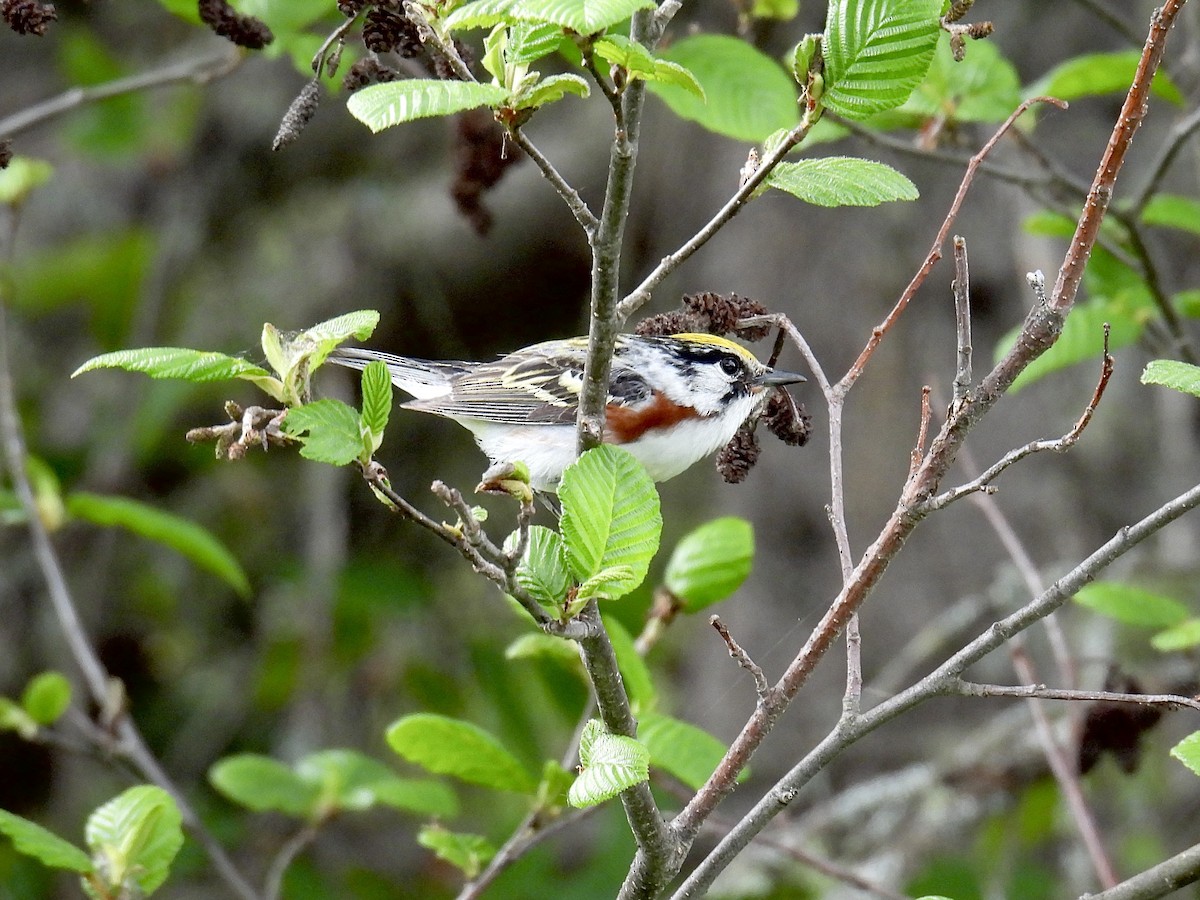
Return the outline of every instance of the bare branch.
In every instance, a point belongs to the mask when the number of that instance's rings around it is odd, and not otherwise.
[[[957,358],[956,374],[954,379],[952,402],[955,409],[968,400],[970,387],[973,382],[969,267],[965,239],[955,235],[953,242],[955,265],[955,277],[952,283],[952,289],[955,307]]]
[[[770,686],[761,667],[757,665],[743,648],[738,644],[718,615],[714,615],[710,617],[709,623],[719,634],[727,646],[729,654],[738,664],[752,675],[760,701],[769,700]]]
[[[83,88],[73,88],[51,99],[27,108],[0,120],[0,136],[11,136],[82,106],[113,97],[178,83],[204,84],[228,74],[239,66],[243,58],[238,48],[230,44],[221,55],[203,57],[170,64],[138,74]]]
[[[1152,900],[1163,897],[1200,880],[1200,843],[1142,872],[1113,887],[1096,894],[1086,894],[1079,900]]]
[[[1200,699],[1172,694],[1148,694],[1117,692],[1101,690],[1097,691],[1051,688],[1043,684],[1011,685],[982,684],[961,679],[949,686],[951,691],[963,696],[982,697],[1007,697],[1027,699],[1031,698],[1080,702],[1106,702],[1129,703],[1153,706],[1163,706],[1173,709],[1184,707],[1200,711]]]

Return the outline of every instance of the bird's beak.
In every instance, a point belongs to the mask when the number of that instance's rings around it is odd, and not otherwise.
[[[762,374],[758,380],[761,385],[768,387],[772,387],[805,382],[807,381],[806,377],[797,373],[793,373],[774,369],[768,369]]]

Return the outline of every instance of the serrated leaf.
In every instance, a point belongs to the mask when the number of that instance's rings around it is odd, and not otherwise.
[[[135,884],[143,896],[152,893],[167,879],[170,866],[183,843],[180,813],[173,799],[161,788],[151,785],[140,785],[128,789],[93,812],[85,826],[85,841],[95,857],[102,857],[105,862],[96,866],[110,886],[127,891]]]
[[[629,737],[610,734],[590,724],[586,753],[582,740],[580,749],[581,771],[568,791],[568,801],[573,807],[581,808],[599,804],[627,789],[648,779],[649,752],[643,744]]]
[[[648,82],[648,88],[668,105],[676,115],[699,124],[708,130],[737,140],[759,142],[776,130],[793,128],[799,121],[795,83],[779,63],[742,40],[725,35],[697,35],[682,39],[664,51],[661,57],[688,72],[700,90],[665,77]]]
[[[558,493],[562,506],[560,525],[566,545],[568,566],[575,579],[581,582],[603,569],[625,565],[632,570],[630,590],[644,580],[650,562],[657,550],[662,524],[658,494],[645,470],[628,452],[608,444],[588,451],[564,471]]]
[[[553,23],[518,22],[509,28],[505,58],[509,65],[527,65],[556,52],[565,38],[562,28]]]
[[[309,819],[315,814],[320,796],[319,786],[302,778],[292,768],[277,760],[260,754],[245,753],[226,757],[218,761],[209,769],[208,778],[213,787],[230,800],[256,812],[277,812],[303,819]]]
[[[940,32],[938,20],[943,0],[831,0],[823,44],[825,53],[825,88],[821,103],[828,109],[850,119],[858,120],[902,105],[924,77],[930,65]]]
[[[0,810],[0,832],[8,836],[18,852],[34,858],[49,867],[81,873],[90,873],[94,864],[84,851],[39,825],[5,810]]]
[[[528,88],[521,91],[512,101],[513,107],[517,109],[537,108],[561,99],[568,93],[587,98],[590,92],[589,84],[581,77],[573,74],[559,74],[540,79]]]
[[[220,353],[200,351],[183,348],[159,347],[117,351],[92,358],[75,370],[71,377],[102,368],[115,368],[144,373],[155,379],[179,379],[194,382],[207,382],[240,378],[250,380],[270,379],[270,374],[265,369],[241,359]]]
[[[558,607],[563,602],[571,583],[570,574],[567,567],[565,544],[559,534],[544,526],[534,525],[530,527],[528,549],[518,565],[515,574],[517,582],[542,605]],[[504,549],[508,550],[515,546],[516,536],[515,532],[506,541]]]
[[[754,532],[750,523],[738,517],[723,517],[701,525],[679,541],[668,563],[664,576],[664,584],[682,603],[687,612],[694,613],[731,595],[745,581],[751,570],[754,554]]]
[[[55,671],[38,674],[27,684],[22,696],[22,707],[32,720],[39,725],[48,726],[57,721],[70,705],[71,695],[71,684],[62,673]]]
[[[424,79],[408,79],[393,82],[371,85],[356,92],[347,100],[347,108],[353,116],[377,133],[389,127],[427,117],[444,116],[483,106],[497,106],[506,99],[507,90],[498,85],[471,82]]]
[[[656,57],[640,44],[622,35],[613,34],[596,41],[592,47],[595,55],[626,70],[627,80],[643,79],[680,87],[701,101],[705,100],[704,90],[692,72],[677,63]]]
[[[1200,646],[1200,618],[1192,618],[1164,630],[1152,636],[1150,642],[1155,649],[1161,652],[1176,652]]]
[[[1195,234],[1200,234],[1200,200],[1190,197],[1157,193],[1146,205],[1141,214],[1141,221],[1148,225],[1173,228]]]
[[[447,817],[457,814],[458,806],[454,793],[443,784],[430,780],[404,779],[399,777],[385,764],[356,751],[347,749],[330,749],[307,755],[296,764],[295,771],[300,778],[319,790],[321,809],[363,811],[379,803],[424,815]]]
[[[0,170],[0,204],[9,205],[18,205],[24,201],[30,192],[48,181],[52,177],[54,170],[51,164],[43,160],[20,156],[14,156],[5,168]]]
[[[1154,360],[1147,364],[1141,376],[1141,383],[1159,385],[1200,397],[1200,368],[1195,365],[1174,360]]]
[[[698,790],[708,779],[726,752],[726,745],[711,734],[689,723],[658,713],[650,712],[639,715],[638,739],[648,748],[651,764],[671,774],[694,790]]]
[[[1141,57],[1141,51],[1132,49],[1127,51],[1087,54],[1069,59],[1055,67],[1024,90],[1026,97],[1051,96],[1070,101],[1082,97],[1126,92],[1133,80]],[[1181,92],[1161,68],[1150,85],[1152,93],[1177,105],[1184,103]]]
[[[437,825],[424,826],[417,834],[417,843],[433,851],[437,857],[449,863],[462,871],[468,880],[475,878],[496,853],[496,848],[485,838],[479,835],[451,832]]]
[[[1170,755],[1176,758],[1196,774],[1200,776],[1200,731],[1196,731],[1183,739],[1170,750]]]
[[[1126,584],[1102,581],[1085,586],[1075,596],[1076,602],[1094,612],[1127,624],[1147,627],[1164,628],[1179,624],[1189,617],[1189,609],[1177,600]]]
[[[324,399],[289,409],[281,427],[284,433],[302,441],[301,456],[316,461],[338,466],[346,465],[358,458],[363,448],[360,419],[356,411],[343,402],[330,398]]]
[[[495,789],[529,794],[536,790],[537,782],[518,760],[490,733],[471,723],[429,713],[421,713],[403,717],[388,728],[386,738],[393,750],[406,759],[434,773],[453,776],[461,780]]]
[[[525,633],[513,641],[505,648],[505,658],[510,660],[523,659],[548,659],[565,665],[580,672],[578,645],[574,642],[540,633]]]
[[[378,360],[373,360],[364,368],[361,379],[362,401],[361,423],[368,457],[373,455],[381,445],[390,414],[393,398],[391,377],[386,365]]]
[[[630,701],[638,711],[651,710],[657,701],[657,693],[648,667],[643,657],[638,653],[633,638],[620,622],[612,617],[602,617],[617,659],[619,669]]]
[[[192,521],[129,498],[101,495],[76,491],[66,497],[66,509],[69,515],[98,525],[119,527],[173,549],[195,564],[222,579],[243,596],[248,596],[251,590],[247,575],[231,551],[206,529]]]
[[[638,10],[652,8],[654,4],[653,0],[477,0],[454,11],[446,20],[446,26],[451,30],[491,26],[500,22],[527,21],[553,23],[582,35],[591,35],[623,22]]]
[[[578,603],[583,604],[592,599],[603,600],[617,599],[633,588],[629,585],[635,576],[633,571],[627,564],[604,568],[588,578],[579,585],[576,597]]]
[[[817,157],[798,161],[779,163],[767,178],[767,186],[787,192],[806,202],[825,207],[848,206],[875,206],[886,202],[917,199],[919,194],[915,185],[904,175],[887,165],[869,160],[846,157]]]

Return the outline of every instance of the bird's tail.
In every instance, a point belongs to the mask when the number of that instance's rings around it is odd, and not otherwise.
[[[432,361],[403,357],[363,348],[339,347],[329,353],[328,361],[338,365],[361,370],[370,362],[376,360],[382,361],[387,367],[394,385],[417,399],[428,399],[442,396],[449,392],[451,381],[466,371],[465,363]]]

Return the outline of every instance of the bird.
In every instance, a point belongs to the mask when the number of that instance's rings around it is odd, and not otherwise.
[[[736,341],[710,334],[686,333],[665,336],[618,335],[611,366],[603,441],[630,451],[655,482],[669,480],[729,442],[742,423],[761,412],[773,388],[807,381],[803,375],[769,368]],[[339,347],[330,352],[328,362],[360,370],[376,359],[387,365],[393,385],[414,398],[401,407],[450,418],[469,430],[493,464],[523,462],[529,470],[530,486],[538,491],[555,493],[564,469],[577,458],[576,422],[588,341],[583,337],[547,341],[519,349],[490,362],[435,361],[399,356],[367,348]]]

